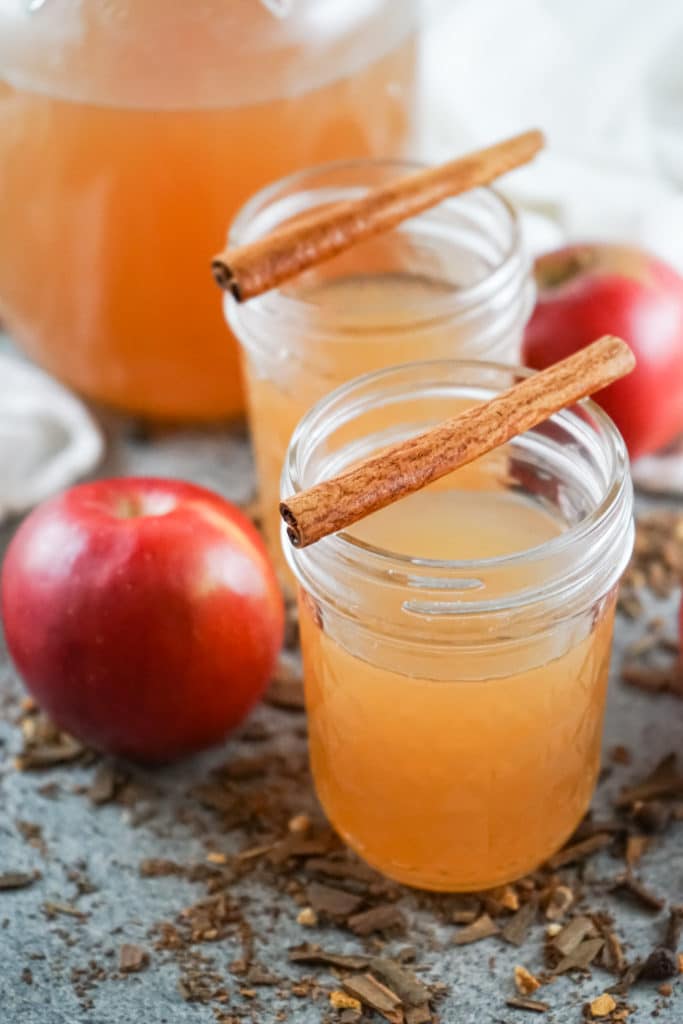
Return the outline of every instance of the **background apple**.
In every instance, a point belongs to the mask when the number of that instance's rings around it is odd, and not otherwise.
[[[281,594],[261,538],[249,520],[234,506],[206,489],[174,480],[132,478],[105,480],[78,486],[35,509],[18,529],[8,549],[2,572],[2,612],[8,647],[27,688],[59,726],[100,749],[139,760],[162,762],[218,742],[241,721],[267,685],[282,641],[284,616]]]
[[[639,248],[595,243],[569,246],[543,255],[536,261],[535,272],[539,291],[537,304],[527,327],[523,345],[523,362],[539,370],[565,357],[602,334],[617,334],[629,343],[638,361],[634,372],[594,396],[617,424],[626,442],[631,458],[653,451],[672,441],[683,428],[683,278],[672,268]]]

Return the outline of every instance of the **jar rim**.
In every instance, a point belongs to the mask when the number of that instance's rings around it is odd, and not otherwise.
[[[600,454],[607,457],[607,479],[601,496],[587,514],[555,536],[533,547],[498,556],[468,560],[422,558],[377,547],[342,531],[317,544],[326,546],[326,560],[338,561],[372,579],[386,579],[393,575],[410,578],[412,588],[463,592],[463,576],[476,577],[535,561],[560,560],[571,550],[594,541],[606,550],[631,517],[632,488],[625,444],[611,418],[590,398],[576,404],[590,415],[588,421],[566,409],[553,415],[550,420],[600,445]],[[389,382],[391,376],[431,370],[437,375],[438,371],[489,372],[525,377],[533,375],[535,370],[488,361],[444,359],[408,363],[371,372],[342,385],[316,403],[300,421],[292,435],[282,475],[282,494],[286,498],[304,487],[302,460],[303,445],[316,433],[316,427],[329,413],[332,406],[344,402],[361,389]],[[570,580],[554,577],[528,591],[524,590],[488,601],[467,600],[466,604],[471,612],[508,609],[559,594]],[[299,577],[298,565],[306,556],[306,549],[295,551],[287,539],[283,524],[283,542],[289,564]],[[623,568],[624,557],[615,560]]]
[[[393,231],[410,229],[411,225],[425,223],[446,212],[456,210],[483,198],[490,204],[493,211],[504,217],[509,228],[509,237],[502,256],[492,269],[472,284],[455,287],[447,294],[439,296],[430,295],[424,306],[418,301],[408,307],[414,318],[406,314],[405,321],[392,320],[390,328],[412,328],[458,315],[466,316],[503,288],[517,273],[526,256],[520,217],[515,207],[496,187],[484,186],[453,197],[384,233],[389,237]],[[273,230],[287,218],[280,218],[268,224],[266,231],[254,231],[254,227],[268,210],[273,210],[278,201],[304,197],[323,176],[337,174],[341,177],[367,169],[368,173],[397,171],[407,174],[430,166],[425,162],[413,159],[391,158],[355,158],[326,162],[296,171],[267,185],[252,195],[236,214],[228,230],[228,246],[236,247],[261,237]],[[293,320],[305,319],[310,330],[310,314],[312,310],[320,311],[322,305],[314,299],[276,288],[249,302],[246,310]],[[226,312],[229,319],[243,309],[229,293],[225,295]],[[326,191],[348,191],[351,186],[341,181],[336,185],[327,185]],[[350,318],[347,322],[356,334],[363,331],[363,323]],[[383,328],[375,323],[366,329],[368,336],[377,335]],[[336,323],[334,335],[343,341],[343,332]],[[315,208],[316,204],[308,204],[296,213]],[[353,189],[361,187],[355,182]]]

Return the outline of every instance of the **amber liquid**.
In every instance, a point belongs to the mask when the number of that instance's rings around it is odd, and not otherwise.
[[[306,165],[342,157],[399,154],[408,136],[414,56],[411,40],[353,73],[312,91],[249,106],[181,110],[91,105],[0,84],[0,315],[17,341],[41,365],[84,395],[134,413],[160,418],[209,420],[240,412],[243,402],[236,345],[226,330],[219,295],[208,268],[211,257],[223,245],[229,222],[246,198],[265,183]]]
[[[311,304],[311,328],[319,327],[315,308],[320,307],[329,316],[331,311],[353,308],[355,330],[333,339],[324,350],[314,342],[300,361],[295,356],[274,371],[247,358],[245,375],[247,387],[251,434],[255,457],[264,529],[269,550],[285,586],[291,588],[294,579],[286,565],[280,540],[279,489],[284,460],[294,428],[311,406],[332,390],[362,374],[389,366],[442,356],[457,358],[465,342],[447,321],[431,329],[427,335],[409,329],[383,336],[382,327],[388,321],[395,324],[404,318],[409,322],[411,311],[422,310],[452,294],[453,285],[407,274],[344,277],[308,289],[303,293]],[[303,347],[300,340],[294,340],[298,351]]]
[[[481,676],[481,661],[466,651],[455,652],[436,680],[425,656],[423,673],[403,674],[400,646],[393,650],[379,639],[372,658],[363,659],[325,633],[306,600],[301,601],[301,621],[312,768],[320,800],[334,827],[367,861],[401,882],[438,890],[474,890],[502,884],[533,870],[568,838],[586,810],[597,777],[614,608],[612,600],[578,640],[557,625],[542,639],[531,639],[488,675]],[[418,493],[356,526],[356,535],[386,549],[431,558],[478,559],[529,549],[558,534],[560,527],[548,513],[509,494],[480,492]],[[528,563],[513,583],[538,584]],[[487,644],[483,625],[480,643]]]

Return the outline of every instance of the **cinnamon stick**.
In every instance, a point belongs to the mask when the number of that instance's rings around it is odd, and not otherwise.
[[[330,259],[359,242],[383,232],[455,195],[490,183],[503,174],[531,160],[544,145],[541,131],[532,130],[436,167],[426,168],[373,189],[359,199],[336,203],[241,247],[227,249],[213,259],[212,268],[215,280],[221,287],[231,291],[237,301],[244,301],[269,290],[309,268]]]
[[[635,365],[634,357],[626,342],[612,336],[604,336],[578,352],[538,373],[526,378],[490,400],[477,405],[425,432],[385,448],[339,475],[288,498],[279,506],[290,540],[295,547],[303,548],[330,534],[343,530],[364,517],[422,488],[539,424],[558,411],[603,388],[631,371]]]

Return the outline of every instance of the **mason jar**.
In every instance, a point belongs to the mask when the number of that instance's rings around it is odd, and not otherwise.
[[[348,156],[403,155],[410,142],[414,119],[415,37],[419,0],[41,0],[0,0],[0,316],[16,342],[48,371],[88,397],[149,418],[210,421],[238,413],[243,407],[237,346],[226,334],[209,268],[211,257],[222,245],[226,224],[249,195],[268,181],[314,162]]]
[[[228,321],[242,348],[249,416],[266,536],[272,554],[282,569],[277,508],[280,473],[292,431],[304,412],[327,392],[362,373],[401,362],[457,356],[517,363],[523,331],[534,302],[534,285],[516,211],[496,190],[483,187],[458,196],[343,254],[283,286],[239,305],[229,293],[224,300]],[[230,231],[230,245],[237,246],[263,236],[293,218],[325,204],[357,197],[373,187],[415,170],[419,164],[392,160],[333,163],[304,171],[271,185],[253,197],[240,212]]]
[[[571,836],[588,807],[597,777],[617,587],[633,545],[632,491],[624,443],[612,422],[594,403],[584,401],[429,487],[308,548],[294,549],[282,534],[288,562],[299,583],[301,636],[312,770],[319,799],[334,828],[366,861],[400,882],[436,890],[480,890],[511,881],[536,868]],[[308,412],[294,432],[282,476],[283,499],[333,475],[383,446],[402,440],[506,389],[530,371],[489,363],[432,360],[371,373],[337,389]]]

